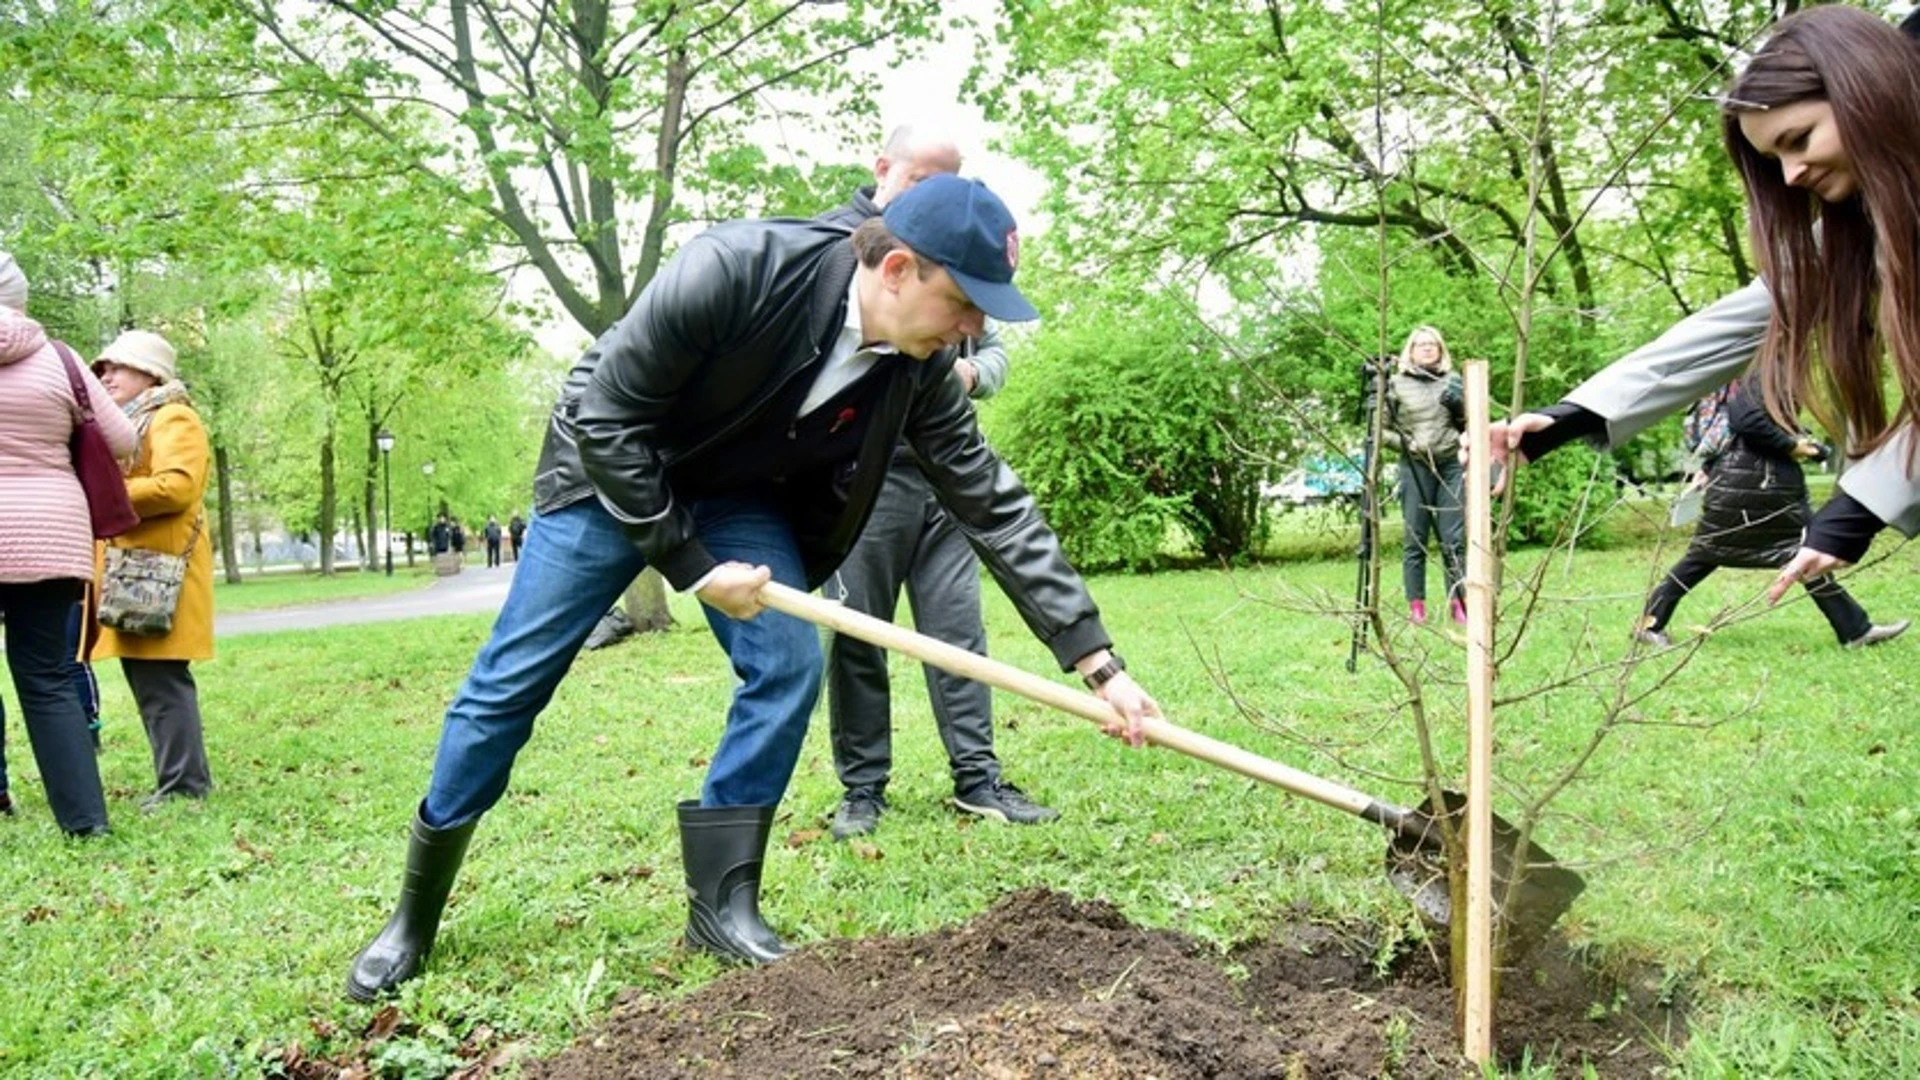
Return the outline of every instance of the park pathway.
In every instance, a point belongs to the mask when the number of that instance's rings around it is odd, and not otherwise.
[[[505,600],[516,563],[507,563],[495,568],[466,567],[461,573],[437,579],[427,588],[387,596],[355,598],[310,605],[225,614],[216,612],[215,631],[218,637],[389,621],[445,614],[472,614],[497,612]]]

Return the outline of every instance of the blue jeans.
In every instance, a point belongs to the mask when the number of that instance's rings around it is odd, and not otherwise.
[[[77,659],[81,651],[82,637],[86,624],[86,613],[83,603],[74,603],[68,618],[67,631],[69,661],[66,672],[88,722],[96,750],[99,744],[100,712],[100,697],[98,684],[90,663]]]
[[[529,528],[510,590],[489,638],[447,712],[430,787],[420,812],[427,826],[448,829],[485,813],[504,793],[514,759],[592,629],[645,564],[617,521],[591,498],[535,519]],[[818,632],[804,621],[771,610],[743,623],[702,607],[738,678],[721,742],[711,761],[701,797],[702,806],[765,806],[779,803],[795,767],[820,686],[822,661]],[[769,566],[775,581],[805,589],[804,567],[787,519],[765,501],[747,496],[698,500],[692,508],[700,538],[715,558]]]

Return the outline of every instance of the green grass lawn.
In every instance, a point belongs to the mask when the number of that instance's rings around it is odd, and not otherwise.
[[[356,568],[341,570],[330,577],[307,571],[284,571],[262,574],[245,574],[240,584],[229,583],[216,569],[215,582],[215,609],[219,612],[251,611],[345,601],[409,591],[426,587],[436,580],[428,563],[423,558],[413,568],[397,563],[391,577],[379,572],[364,572]]]
[[[218,791],[208,804],[135,812],[151,777],[144,738],[119,674],[108,665],[104,769],[116,834],[88,844],[58,838],[13,710],[8,755],[21,815],[0,825],[0,1073],[27,1076],[249,1076],[289,1045],[330,1054],[354,1045],[374,1011],[343,1000],[346,965],[386,917],[397,886],[408,817],[425,789],[443,708],[489,625],[487,617],[454,617],[234,639],[197,668]],[[1843,652],[1805,601],[1721,630],[1608,740],[1539,838],[1590,882],[1563,926],[1600,964],[1650,964],[1696,998],[1695,1033],[1679,1062],[1694,1076],[1920,1076],[1920,730],[1913,701],[1920,633],[1875,651]],[[1010,889],[1037,884],[1114,902],[1132,919],[1227,945],[1307,911],[1419,931],[1379,871],[1383,836],[1357,820],[1162,750],[1129,751],[1081,721],[1000,696],[998,750],[1011,778],[1065,814],[1057,825],[1032,830],[977,825],[948,810],[945,767],[918,674],[897,660],[894,806],[867,854],[814,835],[838,797],[822,717],[816,717],[770,853],[763,910],[794,940],[920,932],[970,918]],[[388,1075],[437,1076],[474,1027],[486,1024],[530,1053],[552,1053],[596,1021],[624,987],[670,996],[702,986],[721,969],[677,948],[685,914],[672,804],[695,793],[720,729],[731,678],[688,600],[676,598],[682,628],[582,657],[521,756],[511,791],[478,831],[429,970],[398,999],[421,1033],[384,1045]],[[1417,758],[1396,682],[1374,661],[1347,675],[1347,625],[1315,610],[1352,591],[1351,565],[1334,561],[1098,579],[1094,589],[1130,665],[1178,723],[1403,802]],[[1503,671],[1502,693],[1620,659],[1656,555],[1640,548],[1552,558],[1539,622]],[[1592,677],[1501,710],[1498,755],[1504,813],[1590,736],[1614,680]],[[1444,632],[1415,632],[1392,619],[1397,639],[1451,683],[1437,688],[1440,752],[1461,763],[1460,646]],[[1882,620],[1920,612],[1920,549],[1902,549],[1855,581],[1858,594]],[[1755,596],[1767,575],[1724,572],[1691,597],[1674,625],[1681,632]],[[996,594],[988,611],[994,654],[1033,671],[1049,660]],[[1628,676],[1639,687],[1674,665],[1666,656]],[[1510,583],[1545,557],[1529,552],[1511,560]],[[1398,568],[1388,566],[1386,597],[1399,610]]]

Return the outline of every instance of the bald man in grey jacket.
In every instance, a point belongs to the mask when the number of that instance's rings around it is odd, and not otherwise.
[[[984,656],[987,648],[979,585],[980,565],[968,542],[936,498],[912,451],[898,447],[871,518],[826,591],[859,612],[892,621],[904,590],[919,633]],[[844,635],[833,635],[826,674],[832,749],[836,771],[845,789],[829,830],[840,841],[873,832],[886,808],[892,761],[891,684],[885,650]],[[1038,824],[1057,819],[1058,811],[1038,803],[1004,777],[994,747],[991,689],[986,685],[925,665],[925,679],[938,733],[947,753],[953,784],[953,805],[962,812],[1013,824]],[[929,176],[960,171],[962,159],[957,145],[934,130],[902,125],[891,133],[874,166],[874,185],[858,189],[847,204],[819,216],[819,220],[852,229]],[[967,341],[952,374],[973,400],[989,398],[1005,384],[1009,364],[996,330],[989,324],[981,337]]]

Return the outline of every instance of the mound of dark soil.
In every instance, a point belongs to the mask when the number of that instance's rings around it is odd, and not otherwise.
[[[556,1058],[525,1063],[527,1076],[592,1080],[686,1077],[1160,1078],[1456,1077],[1464,1072],[1452,1026],[1453,1001],[1435,956],[1414,950],[1377,971],[1376,950],[1361,937],[1303,923],[1271,941],[1242,945],[1224,964],[1209,948],[1176,933],[1134,927],[1110,906],[1034,889],[1012,895],[971,923],[919,937],[831,942],[810,946],[769,967],[733,972],[682,1000],[633,997],[618,1002],[605,1026]],[[1683,1039],[1680,1017],[1645,990],[1595,978],[1548,945],[1524,970],[1509,973],[1496,1028],[1502,1058],[1591,1065],[1605,1078],[1657,1076],[1665,1060],[1660,1047]]]

